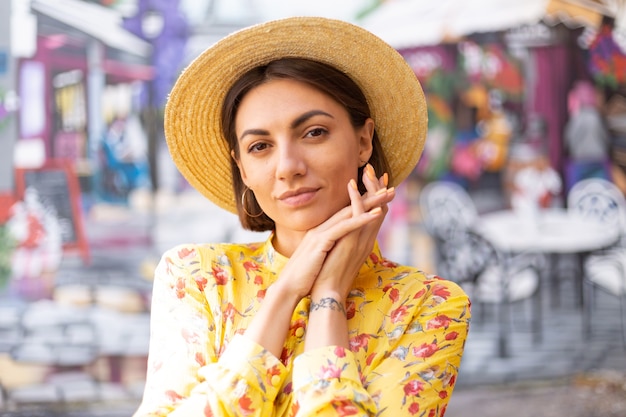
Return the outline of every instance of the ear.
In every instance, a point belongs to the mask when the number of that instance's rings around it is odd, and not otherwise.
[[[373,147],[374,121],[369,117],[359,131],[359,161],[368,161],[373,153]]]
[[[247,176],[243,167],[240,160],[236,157],[234,150],[231,150],[231,156],[232,158],[235,162],[239,170],[240,175],[244,184],[247,186]]]

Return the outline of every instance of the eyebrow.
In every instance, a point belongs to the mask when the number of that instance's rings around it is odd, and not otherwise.
[[[335,119],[332,115],[321,110],[312,110],[305,113],[298,117],[292,122],[290,127],[293,129],[297,128],[300,125],[305,122],[309,119],[315,116],[320,115],[326,116]]]
[[[292,121],[289,128],[294,129],[305,122],[311,118],[315,116],[320,115],[326,116],[334,119],[334,117],[330,114],[321,110],[312,110],[304,113]],[[269,131],[262,129],[248,129],[243,132],[239,139],[241,141],[247,135],[269,135]]]

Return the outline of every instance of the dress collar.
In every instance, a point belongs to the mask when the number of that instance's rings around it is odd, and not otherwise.
[[[288,261],[289,258],[279,253],[273,246],[272,241],[274,235],[273,231],[264,243],[259,249],[259,261],[266,263],[271,271],[277,272],[282,270]],[[372,251],[360,269],[359,275],[366,274],[383,260],[383,257],[377,240],[375,242]]]

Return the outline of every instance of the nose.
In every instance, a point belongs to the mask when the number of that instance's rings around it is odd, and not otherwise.
[[[303,176],[306,172],[306,165],[304,156],[300,148],[292,143],[280,145],[277,153],[276,172],[276,178],[281,180],[290,179],[297,176]]]

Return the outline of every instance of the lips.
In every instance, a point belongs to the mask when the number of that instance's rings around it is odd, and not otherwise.
[[[290,206],[298,206],[306,204],[314,198],[319,188],[301,188],[296,190],[292,190],[282,193],[278,198],[278,200]]]

